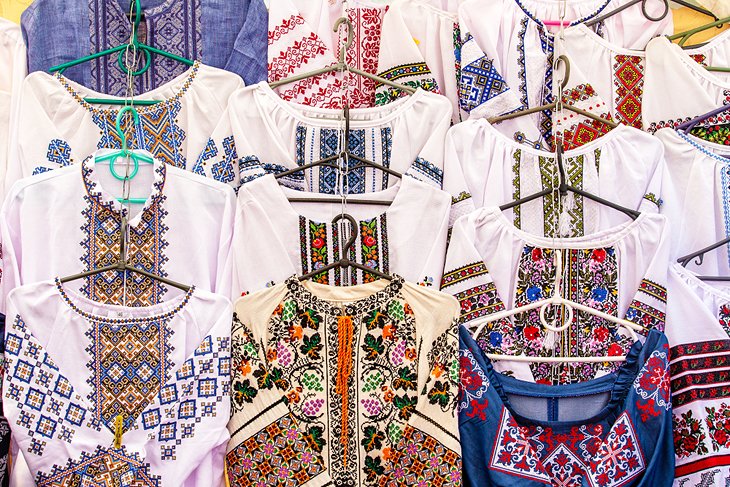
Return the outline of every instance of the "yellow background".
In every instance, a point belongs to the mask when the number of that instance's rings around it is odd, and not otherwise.
[[[32,0],[0,0],[0,16],[11,20],[16,22],[20,22],[20,16],[22,12],[26,7],[32,3]]]

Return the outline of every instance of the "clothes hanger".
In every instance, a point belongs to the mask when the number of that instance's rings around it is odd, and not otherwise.
[[[66,69],[96,59],[117,54],[117,63],[122,71],[133,76],[139,76],[147,72],[151,65],[152,54],[175,60],[187,66],[193,66],[194,62],[190,60],[166,51],[148,45],[139,41],[137,34],[142,18],[142,12],[140,0],[130,0],[130,22],[133,16],[132,33],[128,43],[65,63],[53,67],[49,70],[52,74],[56,72],[63,74]],[[125,59],[130,51],[136,59],[137,52],[141,52],[144,57],[144,65],[138,71],[130,71]],[[127,99],[111,99],[85,98],[86,103],[112,105],[127,105]],[[136,105],[153,105],[160,102],[160,100],[137,100]]]
[[[640,3],[643,16],[648,20],[653,22],[657,22],[666,18],[670,10],[670,0],[663,0],[664,8],[662,14],[658,17],[652,17],[647,10],[647,4],[649,0],[633,0],[601,16],[592,19],[584,23],[585,26],[591,27],[613,16],[630,7]],[[714,15],[711,11],[693,4],[685,0],[671,0],[675,3],[700,13],[711,17],[715,20],[718,20],[718,17]]]
[[[276,88],[283,85],[303,80],[309,78],[333,72],[350,72],[372,80],[378,83],[390,86],[399,90],[412,94],[416,92],[416,89],[406,85],[394,82],[384,78],[353,67],[348,66],[345,60],[347,51],[354,41],[354,28],[351,22],[345,17],[341,17],[335,22],[333,31],[338,32],[341,25],[344,24],[347,26],[347,39],[344,49],[340,49],[338,62],[334,65],[309,72],[289,77],[269,83],[271,88]]]
[[[343,257],[338,261],[306,274],[299,277],[299,281],[303,281],[337,268],[343,268],[351,267],[376,276],[389,281],[392,280],[392,276],[366,266],[351,260],[347,257],[356,241],[358,233],[358,226],[356,220],[349,214],[343,213],[338,215],[332,220],[332,224],[336,224],[343,219],[349,221],[351,229],[350,237],[344,246],[341,254]]]
[[[718,242],[691,254],[679,258],[677,262],[686,268],[693,259],[696,265],[701,266],[704,261],[704,254],[722,247],[730,243],[730,236]],[[730,282],[730,276],[697,276],[697,278],[703,281],[726,282]]]
[[[698,116],[693,119],[686,122],[676,127],[676,131],[682,131],[686,134],[689,134],[690,131],[700,123],[725,112],[730,110],[730,105],[725,105],[704,114]]]
[[[604,118],[582,109],[569,105],[562,104],[562,100],[540,106],[514,112],[504,115],[489,118],[488,122],[493,125],[503,121],[517,118],[535,113],[546,111],[554,111],[560,102],[563,108],[591,119],[606,125],[612,128],[617,128],[619,124],[613,121]],[[554,71],[557,71],[561,63],[565,66],[565,75],[561,85],[561,92],[567,85],[570,74],[570,63],[566,55],[561,55],[556,58],[554,65]]]
[[[60,279],[60,283],[66,283],[82,279],[103,273],[112,271],[123,272],[129,271],[157,281],[167,285],[181,290],[187,293],[192,287],[166,278],[128,264],[126,261],[126,237],[128,225],[127,218],[122,216],[120,239],[120,252],[118,261],[111,265],[87,271]]]
[[[701,47],[708,43],[703,43],[689,46],[685,45],[690,38],[696,34],[710,29],[714,27],[720,28],[725,24],[730,23],[730,17],[727,17],[720,19],[713,15],[715,21],[689,30],[672,35],[667,37],[670,41],[674,41],[678,40],[677,44],[684,49],[691,49]],[[730,68],[726,67],[721,67],[705,66],[705,69],[709,71],[720,72],[730,72]]]
[[[143,151],[129,150],[126,135],[121,127],[121,122],[126,113],[132,114],[134,126],[138,126],[140,121],[138,112],[133,107],[128,105],[121,109],[117,115],[115,125],[116,132],[121,141],[121,150],[114,151],[107,154],[96,156],[94,162],[99,163],[108,162],[110,171],[113,177],[120,181],[131,180],[138,174],[140,162],[154,164],[154,158]],[[123,176],[118,174],[115,168],[115,163],[120,158],[125,158],[132,161],[133,167],[131,173]],[[145,204],[147,199],[137,198],[118,198],[117,200],[122,203],[141,204]]]
[[[560,249],[555,249],[555,258],[556,278],[553,296],[549,298],[537,301],[530,304],[490,315],[481,322],[477,322],[470,325],[477,327],[471,336],[476,340],[482,331],[488,324],[509,318],[515,315],[536,309],[540,310],[539,315],[542,326],[549,331],[556,333],[563,333],[572,323],[575,310],[590,314],[620,326],[627,330],[634,341],[638,340],[636,331],[646,331],[645,327],[624,319],[619,318],[562,297],[559,292],[562,286],[562,253]],[[626,356],[592,357],[545,357],[515,356],[499,354],[486,354],[490,360],[507,360],[515,362],[542,363],[567,363],[572,362],[593,363],[616,362],[624,361]],[[545,314],[549,306],[561,306],[565,311],[563,323],[558,325],[548,323]]]

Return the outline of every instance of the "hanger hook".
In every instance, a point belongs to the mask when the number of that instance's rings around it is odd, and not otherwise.
[[[349,255],[349,252],[355,243],[358,235],[358,226],[356,220],[350,215],[346,213],[336,215],[332,221],[332,224],[337,224],[340,220],[344,219],[348,221],[351,226],[351,230],[350,237],[345,244],[341,255],[345,256]]]
[[[641,5],[642,13],[646,19],[653,22],[657,22],[663,20],[668,15],[670,7],[669,0],[663,0],[664,10],[662,14],[658,18],[651,17],[647,10],[647,4],[649,0],[642,0]]]
[[[131,106],[124,106],[118,113],[115,124],[117,133],[120,138],[122,150],[126,155],[129,151],[126,135],[123,130],[121,124],[123,118],[126,113],[131,113],[133,120],[133,127],[137,127],[140,122],[139,114],[135,108]]]
[[[556,72],[559,70],[561,64],[563,64],[565,72],[562,80],[561,81],[561,92],[564,91],[568,84],[570,78],[570,74],[571,68],[569,60],[567,56],[561,53],[555,60],[553,66],[553,71]]]
[[[333,32],[339,32],[340,26],[344,23],[347,27],[347,36],[344,48],[340,50],[339,57],[339,61],[341,64],[345,64],[345,57],[347,52],[354,42],[354,26],[348,18],[344,17],[339,17],[334,25]]]
[[[130,0],[130,9],[132,8],[132,4],[134,4],[134,19],[133,21],[135,29],[135,33],[137,31],[142,19],[142,13],[141,0]]]
[[[701,266],[703,264],[704,260],[704,254],[702,254],[696,257],[698,258],[694,261],[697,266]]]

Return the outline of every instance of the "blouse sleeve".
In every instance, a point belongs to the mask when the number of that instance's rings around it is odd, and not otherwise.
[[[224,69],[238,74],[244,79],[246,85],[250,85],[267,80],[267,66],[265,61],[268,46],[267,44],[268,12],[263,0],[252,0],[249,5],[245,22],[234,44],[232,53]]]

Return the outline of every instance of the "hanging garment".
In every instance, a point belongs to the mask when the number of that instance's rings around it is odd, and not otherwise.
[[[535,236],[515,228],[499,208],[485,208],[457,221],[451,236],[441,289],[461,301],[461,321],[473,328],[482,323],[487,323],[476,340],[487,353],[533,356],[598,356],[621,355],[631,346],[631,340],[625,329],[588,313],[575,311],[572,324],[561,334],[546,331],[541,322],[539,308],[495,322],[490,322],[489,316],[507,309],[514,309],[558,294],[564,298],[614,316],[625,318],[645,328],[663,330],[665,321],[667,269],[669,240],[666,218],[660,215],[643,213],[638,219],[585,237],[560,239]],[[501,372],[507,372],[522,380],[558,384],[588,380],[615,371],[616,363],[590,364],[586,363],[548,364],[501,361],[494,365]],[[546,321],[561,323],[562,312],[551,306],[546,311]],[[560,267],[561,287],[556,290],[556,276]]]
[[[13,188],[0,212],[0,230],[2,237],[2,301],[14,287],[60,276],[67,276],[113,264],[118,260],[122,216],[130,221],[126,255],[129,264],[181,283],[193,284],[204,290],[230,297],[232,277],[232,259],[231,250],[235,205],[234,193],[229,187],[165,164],[158,160],[152,165],[143,164],[131,184],[130,198],[147,198],[145,206],[133,205],[131,212],[115,200],[122,194],[122,183],[112,176],[107,165],[95,165],[93,155],[82,163],[21,181]],[[169,287],[154,280],[129,273],[126,282],[114,271],[71,282],[67,286],[92,300],[107,304],[122,304],[125,298],[127,306],[150,306],[164,301]]]
[[[458,487],[461,483],[461,461],[456,412],[458,388],[458,346],[455,319],[458,315],[458,304],[450,296],[403,281],[400,277],[347,288],[325,286],[292,278],[281,284],[236,302],[232,343],[232,416],[229,425],[231,437],[225,462],[231,486],[294,484],[303,486],[336,485],[435,485]]]
[[[196,289],[167,302],[148,308],[131,308],[107,305],[85,299],[56,281],[44,281],[15,289],[8,297],[8,317],[3,384],[4,411],[13,427],[13,437],[38,486],[84,485],[205,486],[222,485],[225,449],[230,436],[225,426],[229,418],[230,342],[231,304],[226,298]]]
[[[466,0],[461,6],[459,12],[462,47],[460,99],[463,109],[469,112],[471,117],[490,117],[511,111],[516,108],[526,109],[554,101],[552,64],[555,53],[554,35],[543,25],[542,20],[559,20],[561,2],[545,2],[537,0]],[[648,41],[656,35],[673,33],[671,13],[661,22],[650,22],[641,14],[641,5],[637,4],[609,18],[595,26],[596,32],[608,42],[627,49],[643,49]],[[552,148],[553,126],[552,111],[545,111],[520,118],[517,130],[511,124],[501,127],[510,138],[516,137],[547,148]],[[591,0],[587,1],[566,1],[565,19],[576,25],[624,4],[629,0]],[[645,5],[650,14],[657,17],[665,8],[659,1]]]
[[[335,155],[343,150],[341,136],[345,128],[342,110],[310,107],[284,101],[264,82],[236,92],[230,99],[227,112],[193,168],[194,172],[238,187],[245,182],[248,167],[263,168],[270,173],[279,173]],[[349,152],[402,173],[408,171],[438,187],[448,187],[451,183],[445,180],[453,171],[445,171],[443,153],[445,136],[450,124],[450,106],[446,98],[419,90],[416,94],[392,104],[378,108],[350,110],[350,133]],[[301,187],[309,191],[331,194],[378,192],[398,180],[381,171],[367,168],[351,169],[346,180],[338,181],[339,169],[330,167],[315,167],[295,177]],[[352,158],[348,164],[352,168],[361,164]]]
[[[549,188],[558,188],[560,180],[555,153],[543,151],[512,141],[484,119],[466,121],[452,128],[447,135],[446,150],[446,163],[448,167],[459,166],[469,193],[472,197],[469,201],[478,208],[504,204]],[[568,184],[626,207],[646,212],[657,213],[662,204],[663,193],[662,180],[665,171],[662,145],[651,136],[632,128],[620,126],[599,139],[563,154],[563,161]],[[574,194],[559,199],[553,194],[514,208],[510,217],[516,227],[532,234],[548,237],[574,237],[591,234],[618,225],[627,218],[623,213]]]
[[[17,146],[11,148],[5,184],[7,192],[17,179],[79,162],[98,148],[122,148],[115,127],[116,118],[120,108],[104,108],[86,103],[83,97],[107,98],[59,75],[53,76],[38,72],[29,75],[23,85],[17,127],[18,137]],[[135,98],[141,99],[164,100],[157,105],[136,107],[140,120],[140,126],[131,129],[132,117],[127,117],[121,126],[128,134],[130,148],[147,150],[165,163],[182,168],[191,168],[224,113],[228,98],[235,90],[243,86],[239,77],[228,72],[200,64],[196,65],[176,79],[157,89]]]
[[[459,398],[459,427],[462,443],[465,487],[492,485],[522,487],[545,485],[559,486],[668,487],[672,485],[674,461],[672,436],[669,365],[667,338],[657,331],[651,331],[644,344],[637,342],[629,350],[625,363],[614,373],[597,380],[563,386],[552,386],[525,382],[498,373],[463,326],[460,331],[461,388]]]
[[[691,272],[675,264],[670,270],[669,291],[672,297],[668,306],[666,331],[670,346],[672,399],[674,422],[674,443],[676,458],[675,485],[725,485],[730,478],[730,413],[727,363],[730,349],[730,293],[725,283],[708,283],[701,281]]]
[[[644,129],[652,133],[664,127],[675,127],[698,116],[730,103],[730,75],[707,71],[704,66],[713,66],[726,67],[730,66],[730,30],[712,39],[704,46],[686,51],[663,37],[652,40],[648,45],[646,51],[647,59],[643,107]],[[730,140],[730,130],[725,128],[715,134],[714,126],[730,123],[730,115],[725,113],[702,122],[694,133],[705,139],[721,143]]]
[[[282,281],[293,274],[303,275],[341,259],[348,232],[332,222],[333,218],[343,212],[341,201],[337,196],[330,203],[291,203],[286,198],[306,196],[300,192],[281,187],[272,175],[268,175],[245,185],[239,194],[234,246],[235,278],[234,291],[252,292]],[[445,192],[409,177],[384,191],[364,195],[358,199],[393,200],[391,206],[363,205],[347,205],[346,210],[358,223],[358,236],[349,254],[352,260],[384,273],[397,273],[412,282],[438,287],[443,269],[446,252],[449,217],[450,198]],[[374,275],[353,269],[350,276],[340,268],[313,277],[314,282],[339,286],[344,286],[370,282],[378,278]]]
[[[378,55],[381,43],[381,26],[387,6],[369,1],[356,0],[352,1],[335,0],[314,2],[310,0],[278,0],[271,2],[269,16],[268,51],[268,80],[272,82],[337,64],[340,50],[345,45],[346,29],[343,25],[339,34],[333,31],[334,24],[340,16],[348,18],[354,27],[354,42],[347,51],[345,60],[349,66],[373,74],[377,72]],[[375,102],[375,81],[355,74],[332,72],[281,86],[276,90],[282,99],[312,106],[327,108],[342,108],[343,96],[352,108],[373,107]]]
[[[141,0],[144,17],[138,35],[139,40],[153,47],[238,74],[250,85],[263,80],[267,77],[265,68],[267,11],[262,0]],[[35,0],[22,16],[23,33],[28,46],[29,71],[47,71],[54,66],[128,43],[133,25],[129,20],[130,2],[126,0]],[[92,90],[114,96],[127,96],[127,74],[117,65],[118,59],[115,54],[69,68],[63,73],[70,79]],[[157,55],[152,55],[150,68],[146,73],[134,79],[134,93],[138,94],[159,88],[185,72],[187,68],[183,63]]]
[[[672,259],[687,255],[727,238],[730,234],[730,160],[725,156],[730,156],[730,147],[704,141],[696,137],[667,128],[658,131],[655,136],[664,143],[667,166],[667,175],[671,185],[673,195],[663,207],[661,213],[667,216],[672,229]],[[705,275],[730,275],[730,255],[726,249],[720,248],[705,255],[701,267],[693,261],[687,267]]]
[[[25,60],[26,55],[20,29],[16,24],[0,18],[0,66],[4,66],[0,73],[0,181],[2,181],[7,163],[7,159],[9,152],[9,146],[15,135],[15,120],[21,84],[26,74]],[[0,200],[4,195],[2,185],[0,183]]]
[[[396,0],[389,7],[383,19],[382,38],[378,63],[378,75],[388,80],[445,95],[451,102],[453,111],[452,122],[457,123],[466,118],[469,114],[460,109],[459,101],[460,61],[461,37],[459,29],[457,9],[453,5],[451,10],[443,10],[427,0]],[[377,83],[375,101],[378,106],[387,103],[407,94],[390,86]]]

